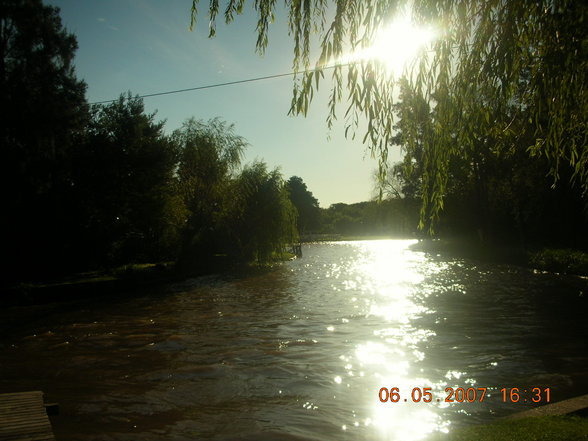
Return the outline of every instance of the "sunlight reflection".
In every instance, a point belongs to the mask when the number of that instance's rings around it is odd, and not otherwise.
[[[419,313],[427,311],[427,309],[417,305],[407,300],[400,301],[397,301],[385,306],[377,305],[371,305],[369,315],[374,315],[383,317],[387,321],[392,322],[407,323]]]
[[[439,417],[433,412],[427,409],[416,409],[404,403],[389,404],[383,407],[382,403],[376,403],[374,411],[373,423],[379,430],[384,439],[401,439],[407,441],[414,441],[422,439],[426,436],[434,431],[442,428],[439,422]]]
[[[376,429],[381,440],[418,440],[435,431],[445,431],[447,425],[438,414],[441,403],[411,402],[410,393],[414,388],[431,387],[433,392],[441,390],[425,378],[415,376],[417,365],[425,360],[426,354],[418,346],[436,334],[432,330],[415,328],[411,323],[414,319],[433,312],[423,305],[423,282],[428,274],[435,271],[422,254],[412,252],[407,248],[416,241],[389,240],[385,241],[368,241],[354,244],[357,248],[357,256],[351,277],[344,284],[345,288],[354,291],[352,302],[360,305],[365,304],[364,315],[380,319],[383,326],[371,332],[374,339],[364,340],[355,346],[354,357],[342,357],[347,375],[352,376],[354,371],[365,373],[370,384],[368,424]],[[381,402],[375,392],[382,387],[397,388],[404,393],[400,402]],[[359,418],[352,421],[346,421],[346,430],[359,425]],[[363,298],[356,295],[358,291],[362,293]]]
[[[445,425],[432,406],[422,402],[412,403],[410,392],[416,387],[421,389],[432,386],[427,380],[420,378],[412,378],[405,375],[406,373],[393,370],[388,375],[380,378],[380,383],[389,389],[397,387],[403,398],[398,402],[389,402],[383,403],[378,399],[373,399],[373,423],[378,429],[384,440],[399,439],[412,441],[421,439],[435,431],[442,431]]]

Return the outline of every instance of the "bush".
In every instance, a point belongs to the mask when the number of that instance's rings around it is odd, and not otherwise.
[[[576,250],[566,249],[544,249],[531,255],[529,261],[531,265],[540,269],[550,271],[565,273],[584,275],[588,275],[588,253]]]

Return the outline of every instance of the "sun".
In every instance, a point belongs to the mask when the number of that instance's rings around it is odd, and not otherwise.
[[[376,32],[374,40],[371,46],[360,50],[352,54],[348,57],[348,61],[372,60],[376,60],[382,63],[390,74],[396,76],[401,75],[408,64],[415,59],[419,52],[435,39],[436,35],[432,27],[426,27],[418,26],[413,23],[412,16],[409,11],[405,10],[402,14],[399,15],[390,23]]]

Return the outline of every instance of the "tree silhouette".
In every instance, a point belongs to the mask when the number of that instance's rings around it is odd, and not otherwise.
[[[70,250],[68,240],[71,179],[70,166],[73,136],[82,129],[87,115],[84,95],[86,84],[76,79],[72,62],[77,45],[75,37],[63,29],[57,8],[43,5],[40,0],[5,0],[0,8],[0,127],[0,139],[2,144],[1,195],[3,202],[2,231],[4,235],[3,247],[5,255],[9,256],[9,270],[2,273],[9,276],[40,275],[63,263]]]
[[[177,148],[163,133],[163,122],[155,122],[155,114],[145,114],[143,100],[128,93],[111,104],[94,106],[84,142],[77,151],[74,172],[74,178],[81,237],[79,242],[92,251],[79,251],[92,259],[94,264],[116,264],[162,258],[173,245],[173,237],[176,233],[173,220],[174,174],[177,162]]]
[[[320,220],[320,210],[318,201],[307,188],[307,186],[301,178],[297,176],[292,176],[286,183],[286,187],[289,193],[289,196],[297,211],[298,215],[297,224],[299,233],[304,234],[311,231],[315,231],[319,228]]]

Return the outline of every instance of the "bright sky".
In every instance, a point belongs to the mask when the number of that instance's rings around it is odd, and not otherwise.
[[[206,85],[290,72],[292,64],[292,42],[288,36],[285,17],[279,17],[271,29],[268,48],[263,58],[255,53],[255,16],[250,8],[229,26],[219,20],[216,38],[208,39],[206,10],[208,2],[200,2],[199,21],[194,32],[189,31],[191,0],[44,0],[49,4],[60,7],[64,26],[77,36],[79,47],[75,59],[77,76],[88,83],[87,99],[91,102],[112,99],[129,90],[134,94],[144,94]],[[292,95],[293,80],[290,76],[276,79],[144,99],[147,112],[157,111],[158,119],[166,119],[166,132],[171,132],[189,117],[206,120],[218,116],[235,126],[235,131],[249,142],[245,162],[263,158],[270,167],[280,167],[285,178],[296,175],[303,179],[323,207],[339,202],[351,203],[370,199],[373,191],[373,171],[378,165],[362,144],[363,133],[359,132],[355,141],[344,138],[344,126],[342,122],[334,127],[329,141],[326,123],[328,92],[326,83],[314,100],[306,118],[287,116]],[[342,120],[346,108],[344,102],[339,111]],[[393,159],[401,157],[395,151]]]

